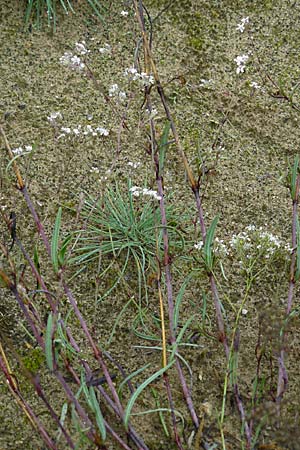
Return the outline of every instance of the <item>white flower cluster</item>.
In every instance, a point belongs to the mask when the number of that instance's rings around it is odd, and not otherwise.
[[[216,237],[214,241],[215,252],[220,256],[226,256],[230,253],[229,252],[225,244],[224,245],[224,240],[220,239]],[[196,250],[201,250],[203,247],[203,242],[202,240],[193,245]]]
[[[86,127],[82,127],[80,124],[77,128],[63,127],[61,127],[62,134],[57,138],[59,139],[66,136],[67,135],[71,136],[72,135],[78,136],[82,134],[83,135],[90,135],[95,136],[99,135],[104,136],[108,136],[109,132],[108,130],[102,127],[92,128],[92,126],[90,125],[86,125]]]
[[[235,61],[237,65],[236,72],[238,74],[242,73],[245,71],[245,67],[246,63],[249,58],[249,55],[245,54],[238,56],[233,60]]]
[[[74,71],[81,71],[85,68],[85,64],[82,62],[81,58],[77,54],[81,55],[83,56],[90,52],[91,51],[86,48],[86,44],[84,40],[80,42],[76,42],[75,45],[75,53],[78,53],[76,54],[71,53],[73,52],[65,52],[63,56],[60,59],[60,63]]]
[[[144,72],[139,73],[136,68],[132,67],[125,69],[124,74],[127,77],[131,80],[134,81],[139,81],[142,85],[147,86],[153,85],[155,81],[153,76],[148,74]]]
[[[94,173],[99,174],[100,172],[99,168],[94,166],[92,166],[90,170],[90,173]]]
[[[257,90],[261,89],[261,87],[257,82],[253,81],[250,83],[250,87],[251,87]]]
[[[125,10],[122,10],[120,14],[122,15],[120,16],[127,17],[129,13],[129,12]]]
[[[3,203],[5,199],[5,197],[0,195],[0,209],[4,211],[4,210],[8,208],[8,205],[7,205]],[[4,204],[1,204],[2,203]]]
[[[199,86],[202,87],[207,87],[214,81],[211,79],[200,79],[200,83]]]
[[[256,257],[260,253],[264,258],[268,259],[275,254],[278,250],[282,250],[290,254],[292,250],[289,244],[284,244],[279,238],[279,237],[265,230],[261,227],[257,228],[255,225],[250,225],[245,228],[245,231],[233,235],[229,243],[232,249],[237,250],[241,249],[245,254],[246,258]]]
[[[109,96],[121,100],[119,101],[124,101],[126,98],[126,93],[119,88],[118,84],[112,84],[109,89]]]
[[[47,117],[48,121],[52,124],[55,124],[57,119],[62,119],[62,114],[59,112],[53,112],[49,114],[51,115]]]
[[[99,52],[104,55],[106,54],[110,54],[111,52],[111,46],[107,43],[105,43],[104,46],[99,48]]]
[[[84,41],[80,41],[82,42],[76,42],[75,45],[75,51],[80,54],[83,55],[87,55],[85,54],[90,53],[90,49],[89,51],[86,47],[86,42]]]
[[[141,164],[140,162],[135,163],[130,161],[126,164],[129,166],[135,169],[139,167]]]
[[[156,192],[156,191],[145,188],[143,188],[136,186],[132,186],[129,191],[131,192],[133,196],[138,197],[141,195],[144,196],[148,196],[153,198],[156,200],[161,200],[162,197]]]
[[[156,115],[157,117],[158,111],[156,108],[152,108],[150,111],[150,109],[146,109],[146,112],[148,115],[149,120],[154,118]]]
[[[198,241],[195,245],[194,243],[194,247],[196,250],[200,250],[202,249],[204,244],[203,245],[203,241]]]
[[[242,18],[240,23],[237,25],[236,30],[240,31],[242,33],[244,32],[246,24],[250,23],[249,22],[249,17],[244,17],[246,18]]]
[[[85,68],[85,64],[81,61],[81,58],[76,55],[74,55],[70,52],[65,52],[63,56],[60,59],[61,64],[62,64],[67,67],[68,67],[72,70],[77,71],[81,71]]]
[[[23,154],[27,154],[31,152],[32,150],[32,146],[30,145],[25,145],[24,149],[23,147],[19,147],[12,150],[12,153],[16,155],[17,156],[19,156]]]

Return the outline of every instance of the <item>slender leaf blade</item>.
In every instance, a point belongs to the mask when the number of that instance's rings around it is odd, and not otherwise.
[[[58,248],[59,235],[60,231],[61,221],[62,209],[63,208],[59,207],[52,236],[51,245],[51,258],[55,273],[57,273],[59,269]]]

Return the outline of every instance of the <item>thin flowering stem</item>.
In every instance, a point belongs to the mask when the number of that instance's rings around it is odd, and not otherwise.
[[[37,394],[42,400],[45,404],[50,413],[51,416],[55,421],[65,437],[66,441],[67,441],[68,445],[71,449],[75,449],[75,446],[71,438],[62,424],[59,417],[57,415],[50,404],[46,397],[40,384],[37,375],[36,377],[30,376],[28,373],[28,377],[34,386],[35,389]]]
[[[171,265],[169,251],[169,242],[164,194],[163,181],[161,170],[159,166],[159,161],[157,153],[157,144],[155,128],[153,119],[150,115],[151,145],[151,153],[156,174],[156,180],[158,191],[161,217],[164,251],[163,265],[164,269],[167,291],[170,338],[171,345],[176,348],[176,331],[174,323],[174,303],[172,285]],[[192,400],[191,394],[186,382],[179,359],[176,355],[176,367],[182,388],[186,403],[188,407],[191,417],[196,428],[199,428],[199,421]],[[144,40],[144,51],[146,67],[149,71],[149,64],[151,64],[151,58],[149,53],[150,49],[148,42],[146,38],[143,14],[143,6],[141,1],[138,6],[136,1],[135,4],[138,18],[143,35]],[[145,90],[146,96],[147,108],[150,112],[152,109],[150,93],[151,89],[146,86]],[[173,422],[174,428],[175,439],[179,446],[181,445],[178,439],[178,435],[176,427],[176,423]],[[157,82],[158,74],[155,78],[156,83]],[[169,395],[169,401],[171,398]]]
[[[38,430],[39,434],[49,449],[56,450],[58,449],[56,445],[50,437],[42,424],[39,419],[35,414],[30,406],[23,397],[19,389],[17,384],[13,378],[4,361],[0,355],[0,367],[3,372],[9,388],[16,400],[17,400],[18,404],[22,405],[22,409],[26,412],[27,417],[29,418],[31,423],[36,430]]]
[[[63,280],[63,270],[60,270],[57,275],[63,287],[65,293],[71,304],[92,349],[95,357],[99,364],[113,396],[114,402],[109,401],[110,405],[115,405],[113,409],[122,421],[123,417],[123,410],[117,392],[102,356],[101,350],[97,347],[78,307],[75,299],[68,286]],[[98,438],[88,416],[85,412],[62,375],[57,369],[55,361],[54,371],[53,373],[61,384],[68,398],[75,407],[76,410],[83,421],[88,427],[87,435],[92,441],[96,442]],[[36,340],[42,349],[45,349],[45,344],[41,334],[37,328],[28,311],[15,285],[3,270],[0,268],[0,277],[7,287],[13,292],[28,323],[33,332]],[[49,256],[51,253],[50,244],[43,227],[37,214],[22,178],[17,165],[15,163],[14,168],[18,183],[18,187],[24,197],[35,222],[39,233]],[[53,297],[48,291],[42,278],[19,240],[18,244],[22,252],[29,263],[33,274],[42,287],[42,291],[46,294],[46,298],[52,306],[53,313],[56,313],[56,303],[51,302]],[[134,430],[130,424],[127,432],[132,441],[142,450],[148,450],[148,448]],[[12,153],[4,132],[2,128],[0,130],[10,157],[12,157]],[[69,330],[68,336],[72,343],[73,348],[79,348]],[[70,364],[67,368],[76,380],[80,381]],[[119,436],[118,441],[123,443],[123,448],[128,448]],[[53,447],[49,442],[49,448],[57,449]],[[109,396],[104,396],[108,400]],[[114,436],[117,436],[115,432]]]
[[[96,345],[80,312],[76,302],[68,286],[62,279],[62,272],[60,271],[57,275],[63,283],[63,286],[65,293],[69,299],[72,306],[73,306],[75,313],[79,320],[83,330],[87,337],[95,356],[103,370],[109,386],[116,403],[121,413],[122,409],[117,393],[105,364],[101,356],[101,352]],[[25,185],[17,165],[15,165],[15,172],[18,179],[19,188],[23,195],[36,224],[40,235],[47,250],[48,255],[51,256],[51,249],[50,244],[40,220],[36,212]],[[10,287],[17,299],[24,314],[34,333],[35,337],[41,346],[43,345],[39,334],[21,299],[15,286],[10,281]],[[0,126],[0,130],[4,139],[10,158],[12,155],[11,150],[3,129]]]
[[[170,406],[173,428],[174,436],[177,447],[179,450],[183,450],[183,449],[180,437],[178,433],[177,426],[176,418],[174,410],[175,410],[174,405],[170,383],[169,378],[167,373],[165,372],[163,375],[165,385],[167,393],[169,405]]]
[[[89,342],[94,353],[95,358],[99,363],[103,371],[104,375],[112,394],[118,408],[118,410],[122,418],[123,413],[123,409],[120,402],[119,398],[106,365],[103,360],[101,351],[96,345],[92,337],[85,321],[77,305],[77,303],[72,293],[69,288],[65,282],[63,282],[63,288],[65,293],[69,300],[80,323],[81,327],[85,334]]]
[[[154,76],[156,87],[165,111],[166,116],[169,121],[179,155],[180,155],[188,178],[189,183],[195,197],[202,237],[204,244],[206,237],[206,229],[201,201],[199,193],[200,188],[199,181],[196,181],[181,144],[175,123],[166,98],[154,60],[143,22],[142,7],[142,0],[139,0],[139,4],[134,0],[136,14],[143,38],[146,67],[147,67],[147,62],[151,67]],[[219,334],[219,340],[222,342],[227,360],[231,354],[229,348],[219,296],[214,275],[211,271],[208,275],[210,282],[216,314]],[[247,429],[246,437],[248,447],[251,440],[251,430],[247,423],[245,423],[245,414],[242,402],[238,392],[238,386],[236,386],[235,393],[235,397],[237,405],[242,421]],[[191,403],[189,403],[191,414],[194,410]],[[160,195],[160,188],[157,189]],[[186,399],[190,399],[189,394]],[[166,273],[166,281],[167,279],[167,271]]]
[[[298,173],[296,180],[294,188],[294,192],[292,194],[293,198],[292,213],[292,250],[290,270],[290,276],[288,294],[286,310],[286,319],[288,319],[292,309],[293,298],[296,281],[295,277],[296,273],[297,245],[300,245],[297,241],[297,228],[298,206],[299,199],[300,181],[300,176]],[[281,340],[282,340],[280,354],[278,358],[279,369],[278,374],[277,388],[277,392],[276,401],[278,409],[278,415],[280,411],[280,404],[288,385],[288,378],[287,373],[284,362],[285,355],[286,337],[287,339],[286,332],[284,328]],[[298,171],[298,165],[297,168]]]

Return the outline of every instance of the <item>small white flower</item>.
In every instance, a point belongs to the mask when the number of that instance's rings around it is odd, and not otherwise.
[[[110,86],[109,91],[109,96],[111,96],[111,97],[115,95],[119,90],[118,84],[114,84]]]
[[[125,68],[124,74],[127,78],[128,77],[134,81],[138,79],[139,79],[140,75],[135,67]]]
[[[111,46],[107,43],[105,43],[104,46],[99,48],[99,52],[102,54],[110,54],[111,52]]]
[[[106,129],[102,127],[98,127],[94,130],[99,134],[104,136],[108,136],[109,135],[109,131]]]
[[[48,121],[51,123],[55,123],[56,121],[56,119],[62,119],[62,114],[59,112],[53,112],[49,114],[51,115],[47,117]]]
[[[110,86],[109,91],[109,95],[110,97],[114,97],[120,100],[120,101],[124,101],[127,97],[125,92],[121,91],[118,85],[119,84],[114,84]]]
[[[131,192],[133,196],[138,197],[141,195],[144,196],[148,196],[152,197],[156,200],[161,200],[162,197],[155,191],[145,188],[141,188],[137,186],[132,186],[129,191]]]
[[[16,148],[12,150],[12,153],[17,156],[24,154],[30,153],[32,150],[32,146],[30,145],[25,145],[25,147],[24,149],[21,147]]]
[[[63,56],[60,59],[61,64],[62,64],[68,67],[72,70],[76,70],[80,71],[84,69],[85,67],[85,65],[78,56],[74,55],[70,52],[65,52]]]
[[[138,81],[145,86],[150,86],[148,85],[154,84],[155,80],[153,76],[153,75],[145,73],[146,72],[139,73],[135,67],[125,68],[124,75],[127,77],[132,81]]]
[[[156,108],[152,108],[151,112],[149,109],[146,109],[147,114],[149,115],[149,119],[153,119],[156,115],[157,117],[158,111]]]
[[[124,17],[128,16],[129,12],[128,11],[122,10],[120,14],[122,14],[120,15]]]
[[[244,315],[247,315],[248,311],[247,309],[242,309],[241,313]]]
[[[199,86],[202,87],[206,87],[213,82],[212,81],[211,79],[205,80],[207,79],[200,79],[200,83]]]
[[[98,167],[92,166],[90,170],[91,174],[92,173],[100,174],[98,173],[100,172]]]
[[[76,42],[75,44],[75,48],[76,52],[82,55],[84,55],[90,52],[91,51],[86,49],[88,48],[85,47],[85,41],[83,41],[80,43]]]
[[[71,128],[67,127],[61,127],[61,131],[64,133],[69,134],[71,133]]]
[[[199,241],[198,243],[194,244],[194,248],[197,250],[201,250],[203,247],[203,241]]]
[[[236,72],[238,74],[242,73],[245,71],[245,67],[246,63],[249,58],[249,55],[244,54],[239,56],[238,56],[233,60],[235,61],[237,65]]]
[[[16,148],[12,150],[13,154],[17,155],[21,155],[24,151],[22,147],[17,147],[19,148]]]
[[[249,22],[249,17],[246,17],[241,19],[241,23],[238,24],[236,28],[236,30],[240,31],[242,33],[244,32],[246,24],[250,23]]]
[[[250,83],[250,87],[254,87],[252,88],[259,90],[257,89],[261,89],[261,86],[256,82],[254,81]]]
[[[127,97],[126,93],[123,91],[119,91],[119,92],[118,96],[121,101],[124,101]]]
[[[127,164],[135,169],[139,167],[141,164],[142,163],[137,162],[139,163],[136,163],[129,161]]]

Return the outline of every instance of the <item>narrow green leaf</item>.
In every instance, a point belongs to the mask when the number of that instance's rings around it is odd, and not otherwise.
[[[118,388],[118,394],[120,394],[122,390],[124,385],[133,378],[139,374],[151,365],[151,363],[147,363],[146,365],[138,369],[132,373],[127,376],[120,384]]]
[[[87,1],[92,9],[93,9],[95,13],[102,22],[104,22],[104,18],[100,13],[98,7],[99,6],[96,6],[95,2],[91,0],[87,0]]]
[[[29,23],[29,19],[32,11],[33,5],[33,0],[29,0],[28,3],[25,14],[25,23],[26,27],[27,27]]]
[[[188,276],[187,276],[185,280],[181,286],[176,298],[174,312],[174,325],[176,329],[178,325],[179,315],[179,311],[180,307],[183,297],[186,287],[193,275],[192,273]]]
[[[64,239],[60,249],[58,253],[58,261],[60,266],[62,266],[66,265],[65,257],[70,241],[71,243],[72,238],[71,234]]]
[[[156,372],[141,384],[131,397],[128,403],[124,413],[124,424],[126,429],[128,429],[128,424],[131,412],[136,400],[145,388],[151,383],[165,372],[174,364],[175,360],[169,362],[169,364],[158,371]]]
[[[63,427],[67,415],[68,409],[68,403],[64,403],[62,407],[60,418],[60,422]],[[61,437],[62,433],[62,431],[60,427],[57,432],[56,441],[58,443]]]
[[[59,268],[58,251],[58,247],[59,235],[61,223],[62,208],[60,207],[59,207],[57,215],[53,232],[51,244],[51,258],[55,273],[57,273]]]
[[[103,442],[105,442],[106,438],[106,430],[104,420],[99,404],[98,400],[96,396],[94,388],[92,386],[89,388],[90,398],[93,406],[93,410],[95,414],[98,427]]]
[[[94,411],[93,404],[92,399],[91,401],[90,393],[87,387],[85,377],[85,373],[83,368],[82,367],[81,376],[81,389],[83,392],[85,396],[87,402],[91,410]]]
[[[290,190],[291,188],[291,196],[293,201],[296,200],[296,187],[298,170],[299,162],[299,155],[297,155],[295,159],[294,165],[292,169],[291,185]]]
[[[51,372],[54,368],[53,357],[52,341],[53,331],[53,319],[52,312],[50,312],[48,316],[46,329],[45,338],[45,353],[46,361],[47,365]]]
[[[205,261],[206,267],[208,271],[212,271],[213,265],[213,245],[214,237],[217,225],[219,218],[217,215],[213,220],[209,228],[207,233],[203,250],[204,254]]]

